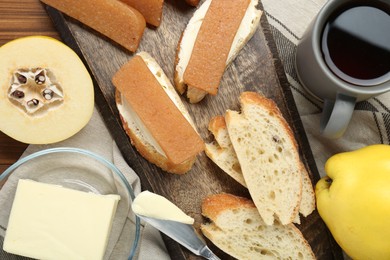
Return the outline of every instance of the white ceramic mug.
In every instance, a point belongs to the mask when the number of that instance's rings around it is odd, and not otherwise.
[[[338,26],[342,26],[345,21],[353,22],[347,25],[350,34],[358,33],[363,28],[368,35],[356,35],[365,41],[378,38],[376,46],[380,46],[385,56],[378,56],[379,60],[390,55],[390,0],[329,0],[323,7],[305,32],[297,47],[296,56],[296,68],[299,79],[305,89],[314,96],[324,101],[324,106],[320,126],[322,134],[330,138],[337,138],[342,136],[345,131],[352,116],[356,102],[365,100],[390,90],[390,72],[389,67],[390,58],[380,69],[384,69],[384,73],[371,79],[360,79],[354,76],[349,78],[348,74],[338,69],[338,65],[332,64],[332,57],[329,53],[332,45],[336,46],[332,51],[337,50],[337,44],[343,41],[333,43],[329,42],[331,36],[329,28],[333,28],[332,35],[339,32]],[[374,19],[370,20],[366,17],[355,17],[362,13],[381,18],[378,20]],[[370,67],[360,64],[361,69],[370,69]],[[375,26],[372,31],[369,26]],[[382,25],[377,27],[375,23]],[[352,43],[351,48],[356,46]],[[345,61],[341,60],[340,65]],[[338,56],[343,57],[342,53]]]

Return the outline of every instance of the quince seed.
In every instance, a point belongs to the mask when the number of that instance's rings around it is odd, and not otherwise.
[[[53,91],[49,89],[45,89],[43,92],[43,97],[47,100],[51,100],[53,96]]]
[[[11,85],[9,89],[8,95],[14,104],[26,112],[30,116],[46,113],[49,109],[57,107],[59,104],[63,103],[64,99],[63,90],[56,80],[54,75],[49,69],[37,67],[38,68],[20,68],[15,71],[11,80]]]
[[[28,107],[29,106],[37,106],[39,104],[39,100],[35,99],[33,99],[27,102]]]
[[[21,84],[25,84],[27,81],[27,79],[24,75],[17,73],[17,78],[18,80]]]
[[[15,90],[12,94],[13,96],[19,99],[24,97],[25,96],[23,91]]]
[[[35,78],[35,82],[40,85],[44,83],[46,80],[46,78],[43,72],[43,71],[39,73]]]

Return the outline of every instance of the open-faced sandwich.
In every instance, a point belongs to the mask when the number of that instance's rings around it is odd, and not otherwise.
[[[232,62],[239,52],[254,34],[259,23],[262,12],[257,8],[258,0],[238,0],[234,1],[216,0],[206,0],[195,12],[183,33],[177,48],[175,71],[175,86],[179,93],[183,94],[187,91],[186,95],[191,103],[196,103],[203,99],[207,94],[216,95],[221,79],[226,67]]]
[[[112,79],[113,83],[116,88],[116,102],[123,125],[126,132],[130,138],[132,143],[144,158],[168,172],[180,174],[184,173],[190,170],[196,159],[197,154],[204,150],[204,143],[197,132],[190,115],[171,83],[155,60],[150,55],[145,52],[141,52],[134,56],[129,62],[122,66]]]

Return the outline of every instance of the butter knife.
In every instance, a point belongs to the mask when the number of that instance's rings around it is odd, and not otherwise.
[[[148,223],[160,231],[173,239],[185,247],[190,251],[195,254],[211,260],[220,260],[207,246],[199,237],[195,231],[192,225],[179,222],[175,221],[159,219],[145,216],[141,215],[136,215],[141,219]]]

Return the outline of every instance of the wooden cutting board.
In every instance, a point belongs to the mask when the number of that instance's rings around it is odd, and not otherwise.
[[[128,164],[138,173],[144,190],[149,190],[164,196],[180,207],[185,212],[194,218],[196,227],[206,220],[200,214],[201,201],[207,195],[222,192],[226,192],[241,196],[249,197],[249,192],[224,173],[210,160],[204,154],[200,155],[192,170],[184,175],[174,175],[162,171],[142,158],[131,145],[121,125],[114,99],[114,88],[111,82],[111,78],[120,67],[134,55],[115,44],[110,40],[50,7],[46,7],[48,13],[52,19],[64,42],[74,49],[83,59],[95,81],[96,103],[105,121]],[[183,98],[184,102],[193,118],[204,141],[209,141],[213,138],[206,128],[210,118],[216,115],[223,114],[226,109],[239,110],[239,94],[246,90],[262,92],[266,96],[273,99],[278,105],[294,132],[300,148],[301,157],[310,174],[313,184],[317,182],[319,177],[311,151],[276,49],[265,14],[262,15],[261,24],[253,37],[224,74],[217,96],[208,96],[198,104],[190,104]],[[146,51],[153,56],[163,69],[169,78],[173,81],[175,50],[181,34],[196,8],[187,5],[182,1],[167,0],[164,4],[162,23],[159,28],[146,28],[138,51]],[[302,224],[298,226],[312,247],[317,259],[341,259],[341,253],[318,214],[314,212],[307,218],[302,218]],[[168,249],[172,259],[198,259],[194,255],[171,240],[164,237]],[[223,260],[229,257],[213,246],[210,241],[206,242]]]

